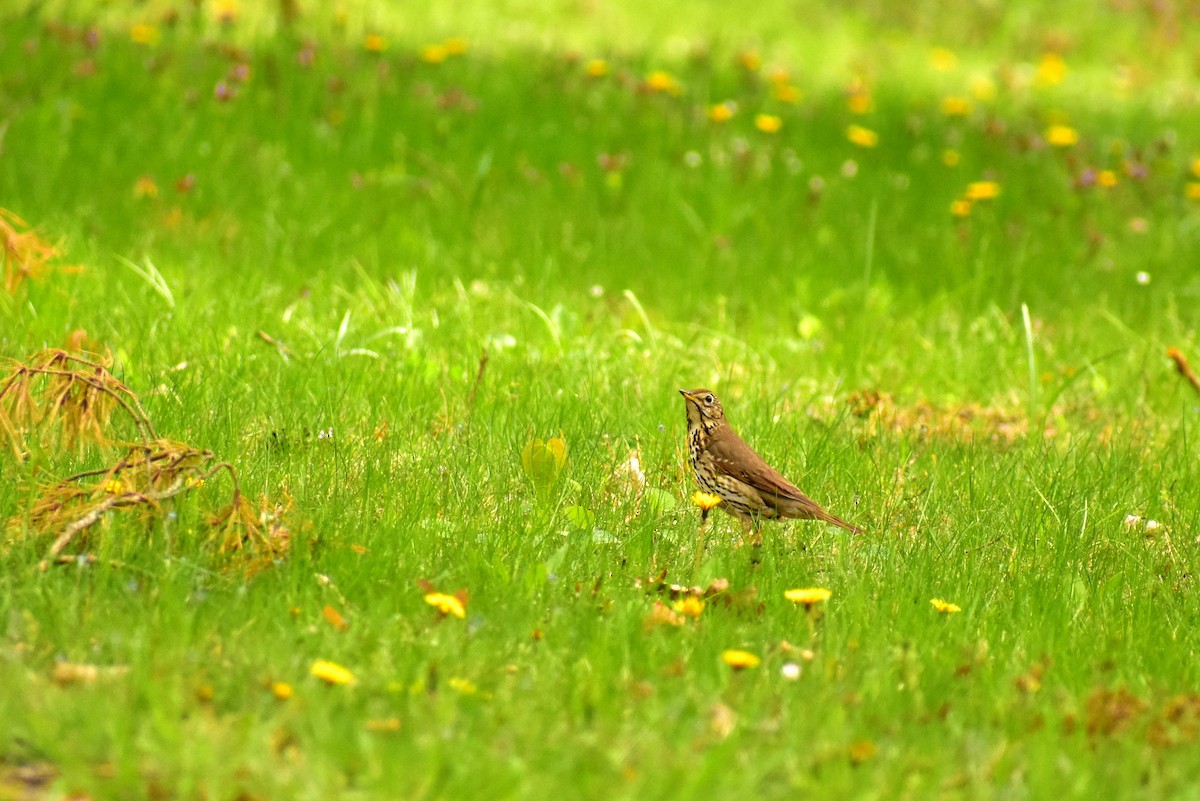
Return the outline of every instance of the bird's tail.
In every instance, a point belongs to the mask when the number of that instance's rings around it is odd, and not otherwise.
[[[863,529],[840,518],[828,512],[821,506],[801,493],[798,497],[776,500],[775,507],[781,516],[813,520],[818,520],[841,527],[851,533],[858,534],[863,533]]]
[[[817,517],[823,521],[840,527],[854,534],[859,534],[863,533],[863,529],[823,510]]]

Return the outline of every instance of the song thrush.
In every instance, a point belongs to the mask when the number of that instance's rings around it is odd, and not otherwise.
[[[720,507],[740,520],[744,534],[750,532],[759,519],[793,518],[824,521],[841,527],[853,533],[860,533],[861,529],[827,512],[774,469],[733,430],[727,421],[720,401],[708,389],[680,390],[685,400],[688,428],[688,452],[700,490],[721,498]]]

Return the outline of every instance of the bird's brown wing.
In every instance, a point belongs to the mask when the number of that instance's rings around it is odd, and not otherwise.
[[[720,436],[709,441],[707,450],[713,459],[717,469],[734,477],[758,491],[764,503],[771,507],[782,517],[795,517],[821,520],[841,527],[853,533],[860,533],[861,529],[826,511],[773,468],[730,428]]]
[[[718,469],[731,475],[763,493],[803,503],[816,504],[772,467],[733,431],[727,429],[721,437],[710,440],[707,450],[716,463]]]

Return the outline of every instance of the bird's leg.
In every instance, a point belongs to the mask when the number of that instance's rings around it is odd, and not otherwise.
[[[746,515],[742,520],[742,540],[743,544],[749,544],[752,550],[751,557],[751,562],[753,566],[757,567],[761,561],[762,549],[761,551],[762,542],[761,529],[758,523],[757,516],[753,515]]]
[[[741,517],[742,527],[742,538],[743,544],[748,544],[754,547],[760,547],[762,542],[761,531],[754,516],[750,515]]]

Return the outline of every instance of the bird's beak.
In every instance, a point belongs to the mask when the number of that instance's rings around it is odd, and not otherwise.
[[[693,396],[686,390],[682,389],[678,389],[679,393],[687,399],[691,400],[695,400]]]

